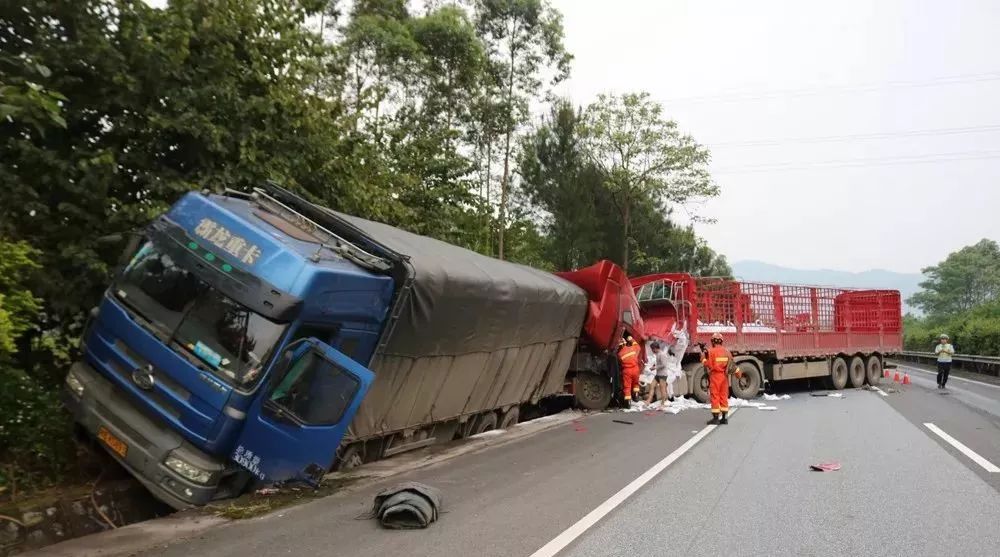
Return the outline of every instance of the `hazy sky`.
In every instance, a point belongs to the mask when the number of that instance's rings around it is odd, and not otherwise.
[[[993,0],[843,0],[836,2],[781,0],[551,0],[564,15],[567,48],[575,55],[571,79],[558,90],[584,105],[602,91],[648,90],[683,128],[713,151],[713,173],[723,195],[694,210],[719,222],[696,227],[712,246],[733,260],[754,259],[801,268],[830,268],[858,271],[876,267],[909,272],[937,262],[953,250],[986,237],[1000,240],[1000,37],[1000,2]]]

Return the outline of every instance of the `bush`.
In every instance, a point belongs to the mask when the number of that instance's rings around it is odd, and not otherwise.
[[[5,492],[9,495],[19,490],[43,487],[59,481],[75,461],[76,446],[72,438],[72,427],[70,418],[59,400],[58,391],[46,390],[21,371],[0,367],[0,432],[0,492]]]

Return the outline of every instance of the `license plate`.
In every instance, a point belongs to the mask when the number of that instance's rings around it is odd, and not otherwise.
[[[106,428],[102,426],[99,430],[97,437],[103,442],[115,453],[125,459],[128,449],[128,445],[119,439]]]

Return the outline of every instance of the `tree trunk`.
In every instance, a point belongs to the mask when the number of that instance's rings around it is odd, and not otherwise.
[[[504,164],[504,171],[501,186],[499,221],[498,252],[498,259],[504,260],[504,237],[506,222],[506,212],[508,200],[509,184],[509,166],[511,137],[513,133],[511,129],[506,132],[506,140]]]
[[[509,162],[511,151],[511,140],[514,132],[513,111],[513,81],[515,72],[516,44],[513,38],[514,32],[510,31],[510,70],[508,78],[508,87],[507,104],[508,118],[505,143],[504,171],[501,186],[500,215],[498,245],[498,259],[503,260],[505,256],[504,249],[504,238],[506,223],[506,215],[509,186]]]
[[[630,250],[629,249],[630,217],[630,201],[626,193],[624,201],[623,219],[624,237],[623,260],[623,268],[626,274],[628,275]]]

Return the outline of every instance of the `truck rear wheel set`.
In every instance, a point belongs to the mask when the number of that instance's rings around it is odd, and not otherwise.
[[[603,410],[607,408],[611,401],[612,395],[612,387],[611,383],[607,377],[597,373],[591,372],[578,372],[574,379],[574,390],[577,401],[580,406],[586,409],[593,410]]]

